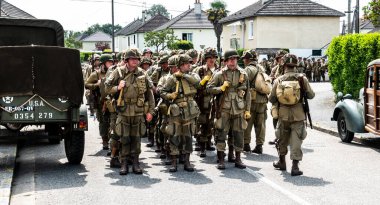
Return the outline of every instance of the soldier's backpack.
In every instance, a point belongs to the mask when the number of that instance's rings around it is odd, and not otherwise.
[[[294,81],[279,81],[278,85],[276,89],[276,95],[278,99],[278,100],[281,104],[290,105],[294,105],[298,103],[300,101],[301,97],[300,86],[298,81],[296,80]]]

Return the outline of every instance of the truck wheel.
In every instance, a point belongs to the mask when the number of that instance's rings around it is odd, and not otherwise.
[[[348,130],[347,130],[345,117],[343,113],[344,112],[340,112],[338,116],[337,123],[338,130],[339,134],[340,137],[343,142],[349,143],[353,140],[354,136],[354,133]]]
[[[23,124],[17,123],[6,123],[4,126],[9,130],[13,132],[17,132],[21,130],[24,126]]]
[[[80,164],[82,160],[84,152],[85,138],[85,136],[84,131],[72,131],[71,134],[67,135],[64,141],[66,156],[70,164]]]

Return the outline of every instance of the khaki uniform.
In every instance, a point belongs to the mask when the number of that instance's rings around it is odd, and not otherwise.
[[[110,118],[109,135],[109,139],[111,147],[117,147],[120,139],[120,136],[116,135],[114,132],[116,124],[117,117],[116,106],[116,100],[115,95],[109,94],[106,99],[106,103],[107,109],[110,114]],[[105,78],[107,79],[117,67],[115,66],[111,66],[107,71]]]
[[[153,113],[154,109],[154,97],[152,91],[152,86],[149,82],[149,76],[140,68],[136,68],[133,72],[128,71],[127,67],[120,67],[110,74],[105,83],[106,87],[107,93],[114,94],[119,92],[117,88],[121,80],[126,81],[124,89],[123,87],[122,97],[124,106],[120,108],[116,122],[115,130],[115,134],[121,137],[120,141],[122,145],[121,156],[121,160],[125,160],[128,155],[138,156],[141,152],[141,138],[146,132],[146,127],[144,115],[146,112]]]
[[[188,73],[183,75],[183,78],[177,78],[173,75],[168,76],[166,83],[162,90],[161,95],[163,99],[171,102],[168,113],[170,113],[170,121],[174,122],[167,125],[165,133],[170,136],[170,147],[171,155],[179,155],[180,151],[184,154],[188,154],[192,153],[193,149],[192,144],[192,137],[195,133],[195,120],[198,116],[200,112],[197,104],[194,99],[194,97],[197,92],[196,86],[199,84],[200,79],[198,75],[194,73]],[[177,83],[178,85],[178,95],[176,99],[170,100],[168,95],[172,93],[177,91]]]
[[[251,106],[251,95],[249,92],[248,77],[245,71],[239,67],[234,70],[229,69],[226,67],[220,71],[216,72],[207,86],[207,92],[216,95],[222,94],[217,100],[218,106],[217,114],[220,113],[220,117],[218,115],[215,123],[217,143],[217,150],[223,152],[226,150],[226,145],[227,135],[230,130],[233,138],[234,148],[236,152],[241,152],[243,149],[244,141],[243,137],[244,131],[247,127],[247,122],[244,118],[244,112],[250,110]],[[230,82],[230,86],[223,92],[220,88],[224,83],[226,81]]]
[[[315,64],[314,62],[313,71],[312,69],[313,73],[313,81],[316,82],[320,82],[321,74],[320,68],[321,70],[321,64],[316,62]]]
[[[168,114],[168,107],[170,103],[169,101],[164,99],[160,97],[160,101],[158,105],[157,104],[158,111],[160,115],[161,125],[159,128],[160,131],[163,135],[163,141],[159,143],[162,143],[162,145],[165,145],[165,150],[170,150],[169,139],[170,135],[166,133],[166,128],[169,124],[170,123],[174,123],[169,121],[170,120],[170,116]],[[167,81],[171,74],[170,73],[166,75],[161,77],[157,85],[157,91],[160,96],[162,96],[160,94],[165,85],[166,85]]]
[[[198,92],[196,96],[196,101],[199,107],[201,112],[197,120],[197,136],[199,136],[199,141],[202,143],[207,142],[211,140],[212,134],[212,130],[213,124],[210,115],[212,107],[211,106],[211,101],[213,97],[213,95],[209,93],[206,92],[206,88],[207,82],[204,86],[199,86],[199,88]],[[206,76],[210,76],[210,77],[214,74],[215,70],[215,66],[214,68],[208,68],[206,64],[202,66],[198,67],[193,71],[198,75],[199,75],[200,79],[202,79]]]
[[[298,74],[293,71],[286,71],[284,75],[275,80],[269,99],[270,103],[279,103],[279,121],[277,125],[275,133],[277,138],[279,139],[278,146],[279,155],[286,155],[288,151],[288,145],[290,145],[290,159],[295,160],[301,161],[303,156],[301,148],[302,143],[306,136],[307,135],[304,122],[305,118],[305,114],[303,108],[302,101],[301,101],[294,105],[289,106],[278,102],[276,91],[277,87],[281,81],[298,81],[299,74]],[[314,98],[315,94],[310,85],[306,77],[303,77],[304,87],[308,99]]]
[[[267,117],[267,108],[268,98],[267,94],[256,92],[255,95],[255,100],[251,93],[251,107],[250,111],[251,113],[251,117],[248,121],[248,126],[244,133],[244,144],[250,144],[251,140],[251,132],[253,127],[255,128],[256,140],[256,145],[263,145],[265,141],[265,136],[266,124],[265,124]],[[245,68],[246,74],[247,72],[250,88],[250,92],[256,90],[255,87],[256,81],[258,77],[262,71],[256,67],[254,62]],[[259,79],[264,81],[260,83],[265,83],[265,80],[266,79],[260,78]]]

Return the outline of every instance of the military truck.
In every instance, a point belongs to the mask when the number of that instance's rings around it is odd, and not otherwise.
[[[29,19],[16,19],[0,18],[0,124],[8,128],[0,130],[2,137],[12,137],[23,134],[21,129],[26,126],[42,127],[45,135],[51,143],[59,143],[63,138],[66,155],[69,163],[78,164],[82,161],[84,150],[85,132],[88,128],[87,109],[83,103],[84,85],[82,74],[79,50],[64,48],[64,30],[58,22],[51,20]],[[10,131],[17,134],[3,134]],[[33,139],[34,135],[26,137]]]

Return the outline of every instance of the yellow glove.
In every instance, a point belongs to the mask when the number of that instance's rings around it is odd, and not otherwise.
[[[251,117],[251,115],[249,111],[245,111],[244,115],[244,119],[247,120],[249,120]]]
[[[175,74],[174,72],[174,76],[177,78],[182,78],[183,77],[183,73],[179,71],[178,70]]]
[[[178,92],[174,92],[169,94],[168,93],[167,97],[172,100],[176,99],[178,95]]]
[[[200,85],[203,86],[212,78],[208,75],[205,75],[207,76],[203,76],[205,77],[201,80]]]
[[[225,80],[223,84],[220,88],[222,92],[223,90],[223,93],[226,89],[227,88],[230,86],[230,82],[226,81]]]

